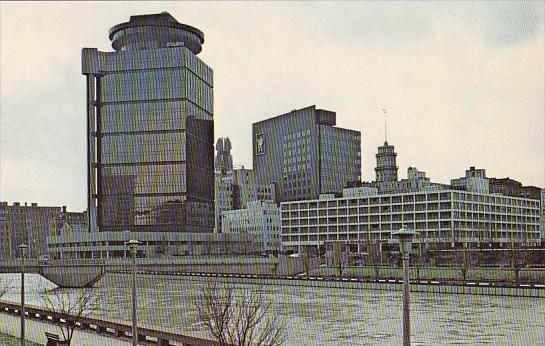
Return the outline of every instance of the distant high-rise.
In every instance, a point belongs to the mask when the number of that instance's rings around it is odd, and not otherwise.
[[[199,29],[178,22],[167,11],[159,14],[131,16],[129,21],[112,27],[108,34],[115,52],[101,52],[93,48],[84,48],[82,52],[82,73],[87,76],[89,222],[91,231],[120,231],[129,230],[139,232],[211,232],[213,228],[214,168],[213,139],[213,71],[196,56],[201,51],[205,36]]]
[[[275,197],[274,184],[264,185],[256,185],[253,170],[242,167],[230,171],[223,175],[217,172],[215,175],[216,179],[215,184],[215,231],[219,233],[222,229],[222,212],[229,210],[234,210],[247,208],[248,203],[255,201],[274,201]]]
[[[396,157],[397,155],[394,150],[394,146],[390,145],[385,141],[383,146],[378,147],[378,152],[376,155],[376,165],[375,169],[376,175],[376,182],[380,184],[397,182],[398,178],[397,174],[398,168],[396,164]]]
[[[215,161],[214,165],[216,173],[220,173],[221,175],[225,175],[233,171],[233,164],[231,152],[232,147],[229,138],[225,137],[226,138],[218,138],[216,145],[216,152]]]
[[[311,106],[261,121],[253,124],[253,159],[255,179],[258,185],[275,184],[276,202],[303,199],[315,198],[324,193],[339,193],[349,182],[361,181],[361,136],[359,131],[344,129],[335,127],[336,121],[336,113],[331,111],[323,110]]]

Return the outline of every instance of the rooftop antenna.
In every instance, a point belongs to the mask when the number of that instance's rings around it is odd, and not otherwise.
[[[382,110],[384,114],[384,128],[385,140],[385,144],[387,144],[387,112],[386,108],[382,108]]]

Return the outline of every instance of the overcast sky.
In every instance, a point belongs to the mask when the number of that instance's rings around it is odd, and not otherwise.
[[[432,181],[447,183],[453,178],[462,176],[469,166],[485,168],[489,177],[510,177],[531,185],[544,186],[544,123],[544,2],[479,2],[475,3],[437,2],[422,3],[408,2],[314,2],[284,3],[276,2],[230,3],[226,2],[122,3],[107,2],[87,3],[62,2],[0,3],[0,86],[0,201],[37,202],[41,205],[67,205],[72,212],[86,209],[85,79],[81,72],[81,47],[95,47],[103,51],[112,51],[107,34],[110,27],[129,20],[130,15],[169,11],[178,21],[197,27],[205,33],[205,41],[200,58],[214,69],[215,138],[227,136],[231,139],[235,164],[251,167],[251,123],[311,105],[337,112],[337,126],[362,131],[362,178],[368,181],[374,179],[375,153],[384,140],[384,119],[382,108],[388,108],[388,142],[396,147],[400,177],[405,177],[409,165],[425,171]]]

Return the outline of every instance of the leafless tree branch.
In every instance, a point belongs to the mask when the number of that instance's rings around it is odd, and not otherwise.
[[[66,323],[58,322],[57,326],[64,340],[71,342],[76,324],[76,322],[81,322],[82,319],[90,315],[98,306],[97,302],[93,294],[91,289],[81,289],[77,291],[56,288],[54,289],[41,292],[40,295],[44,309],[45,309],[53,313],[64,314],[72,316],[73,322],[64,321]]]
[[[0,298],[9,292],[12,288],[7,280],[3,278],[0,278]]]
[[[216,283],[208,283],[198,297],[197,306],[198,316],[213,338],[217,340],[221,345],[254,346],[275,346],[282,345],[286,339],[286,324],[280,316],[273,313],[271,304],[260,290],[255,291],[247,289],[236,291],[233,285],[220,286]]]

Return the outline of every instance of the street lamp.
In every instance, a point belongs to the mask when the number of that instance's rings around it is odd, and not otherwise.
[[[20,254],[21,260],[21,297],[20,301],[21,305],[20,312],[20,336],[21,346],[25,346],[25,288],[24,284],[25,282],[24,278],[25,274],[25,260],[27,248],[28,248],[26,244],[22,244],[18,246]]]
[[[414,231],[409,229],[404,226],[397,232],[392,233],[392,235],[397,236],[399,240],[401,253],[403,260],[403,346],[410,346],[410,311],[409,288],[409,261],[412,248],[412,239],[417,233]]]
[[[132,239],[127,242],[130,252],[132,259],[132,346],[138,346],[137,318],[137,311],[136,288],[136,262],[137,246],[142,243],[134,239]]]

